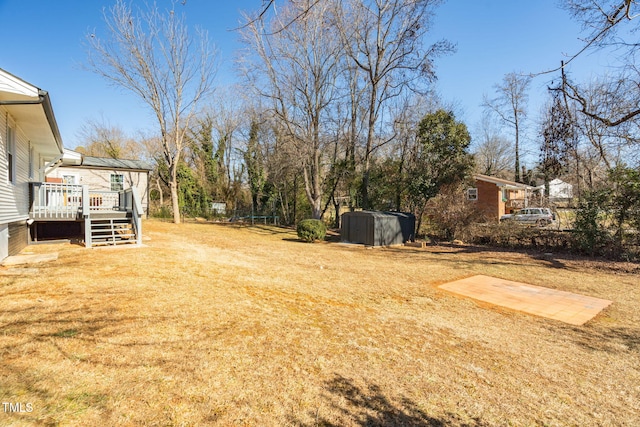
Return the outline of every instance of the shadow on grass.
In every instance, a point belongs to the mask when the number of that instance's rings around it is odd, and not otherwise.
[[[336,427],[344,425],[373,426],[407,426],[420,427],[457,426],[482,426],[487,425],[478,420],[473,420],[469,423],[462,420],[456,415],[452,414],[445,418],[434,418],[422,410],[411,400],[404,398],[399,401],[394,401],[387,397],[379,386],[372,384],[360,388],[351,380],[337,374],[332,380],[326,382],[325,389],[329,393],[328,397],[331,403],[331,412],[335,414],[335,419],[330,419],[320,416],[320,411],[314,414],[310,414],[314,419],[313,423],[306,424],[296,420],[291,420],[294,425]]]
[[[548,267],[562,269],[569,268],[564,261],[562,256],[545,253],[530,251],[519,251],[510,249],[469,245],[440,244],[436,246],[427,246],[426,249],[403,247],[385,247],[387,251],[413,255],[417,256],[424,255],[432,255],[456,257],[458,255],[471,255],[480,256],[485,255],[488,257],[476,259],[470,261],[463,258],[455,259],[456,262],[465,262],[471,264],[508,264],[521,263],[517,259],[502,261],[502,255],[507,255],[524,256],[520,260],[528,260],[545,263]]]
[[[640,348],[640,328],[626,327],[600,327],[594,326],[583,328],[573,328],[575,335],[573,336],[576,344],[590,350],[599,351],[614,354],[618,354],[628,352],[637,352]]]
[[[247,222],[220,222],[198,221],[185,221],[184,224],[193,224],[207,226],[213,226],[247,230],[250,232],[255,232],[256,234],[267,235],[274,235],[295,233],[295,230],[291,227],[269,224],[261,224],[255,223],[253,225]]]

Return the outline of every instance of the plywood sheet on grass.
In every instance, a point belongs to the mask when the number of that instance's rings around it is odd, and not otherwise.
[[[481,275],[477,275],[468,278],[440,285],[439,288],[461,295],[500,306],[519,311],[565,322],[574,325],[582,325],[594,317],[601,311],[613,302],[611,301],[512,281]]]

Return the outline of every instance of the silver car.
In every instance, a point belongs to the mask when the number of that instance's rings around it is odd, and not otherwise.
[[[509,221],[513,221],[524,224],[540,226],[541,227],[549,225],[555,220],[555,216],[549,208],[526,208],[514,212],[516,213],[504,215],[500,217],[500,222]]]

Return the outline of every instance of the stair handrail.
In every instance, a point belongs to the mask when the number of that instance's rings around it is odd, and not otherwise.
[[[90,208],[89,189],[88,185],[82,185],[82,213],[84,221],[85,231],[85,247],[90,248],[92,247],[91,224],[90,217]]]
[[[136,236],[136,243],[141,246],[142,242],[142,218],[143,212],[141,204],[137,194],[132,188],[125,190],[125,196],[129,193],[131,194],[131,200],[132,218]],[[126,196],[125,199],[129,199]]]

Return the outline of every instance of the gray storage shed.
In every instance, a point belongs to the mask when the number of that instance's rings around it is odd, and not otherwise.
[[[415,229],[415,216],[409,213],[395,212],[365,211],[352,212],[344,213],[341,218],[341,241],[345,242],[362,244],[370,246],[386,246],[405,243],[414,239]]]

